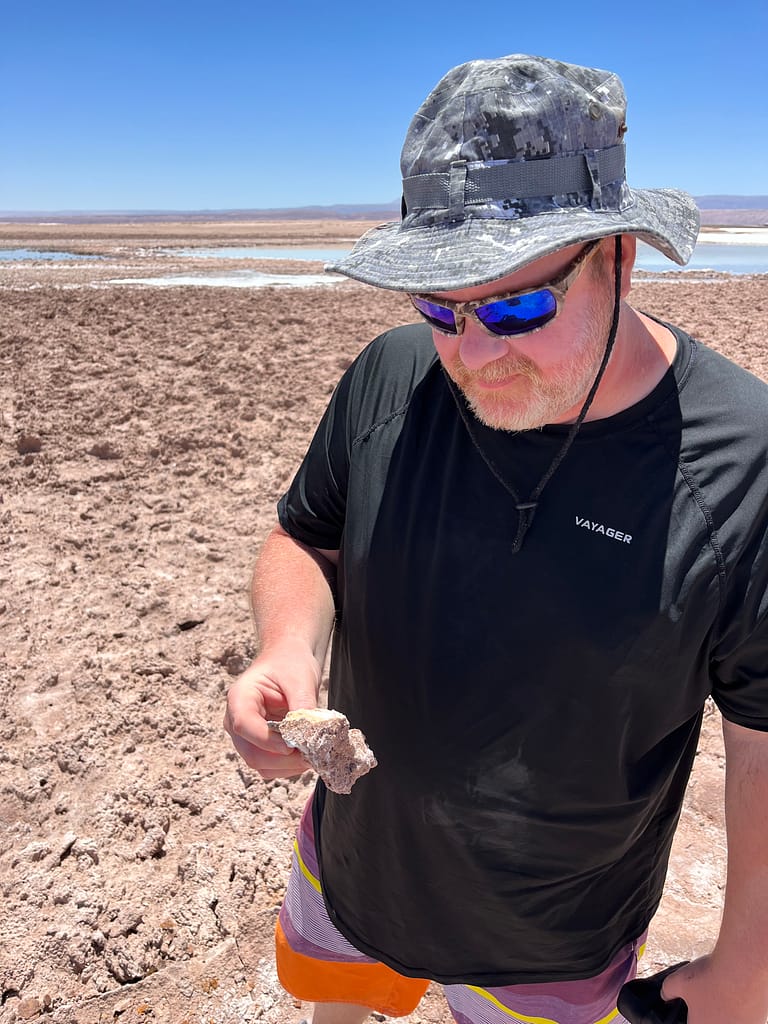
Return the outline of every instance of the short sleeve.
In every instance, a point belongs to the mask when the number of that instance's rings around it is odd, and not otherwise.
[[[332,550],[339,549],[344,526],[351,445],[349,402],[352,371],[351,367],[341,379],[317,428],[308,450],[290,486],[278,503],[278,518],[283,529],[297,540],[310,546]]]
[[[768,731],[768,620],[763,618],[744,642],[730,656],[719,662],[714,662],[713,697],[724,718],[738,725],[762,731]]]
[[[734,586],[719,639],[713,650],[711,662],[712,695],[724,718],[736,724],[761,731],[768,731],[768,558],[768,538],[762,537],[758,553],[751,559],[748,571],[742,566],[737,567],[735,574],[736,578],[743,574],[746,578],[742,586]]]

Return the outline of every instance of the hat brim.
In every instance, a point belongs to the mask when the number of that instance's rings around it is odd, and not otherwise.
[[[470,217],[456,222],[422,226],[393,223],[381,225],[362,236],[349,254],[338,262],[327,264],[325,269],[379,287],[416,293],[451,291],[482,285],[505,277],[530,263],[570,245],[622,233],[634,234],[680,265],[687,264],[695,246],[699,227],[699,212],[691,196],[675,189],[631,190],[632,204],[622,210],[595,211],[589,207],[570,207],[513,220]]]

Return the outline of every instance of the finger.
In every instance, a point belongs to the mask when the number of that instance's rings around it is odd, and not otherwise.
[[[270,728],[265,719],[258,711],[252,710],[250,714],[240,712],[238,702],[233,701],[225,710],[223,727],[235,743],[236,738],[252,746],[274,754],[286,755],[293,749],[286,745],[278,731]]]
[[[258,772],[259,776],[266,781],[271,781],[279,779],[285,779],[289,777],[284,774],[279,772],[277,772],[264,769]],[[307,770],[312,770],[306,765],[304,771],[292,774],[289,778],[297,778],[306,773]]]
[[[679,986],[674,982],[666,978],[661,987],[660,993],[662,1000],[667,1001],[680,997]]]
[[[287,759],[279,766],[272,765],[257,767],[253,769],[258,772],[260,776],[266,780],[281,779],[292,779],[302,775],[311,769],[309,764],[300,756]]]
[[[669,1001],[676,998],[684,998],[685,988],[685,964],[667,974],[662,983],[660,990],[661,998],[665,1001]]]
[[[310,767],[300,752],[292,748],[286,748],[287,754],[269,752],[249,743],[238,736],[232,736],[232,742],[238,753],[249,767],[261,773],[268,771],[275,773],[273,777],[291,777],[303,773]]]

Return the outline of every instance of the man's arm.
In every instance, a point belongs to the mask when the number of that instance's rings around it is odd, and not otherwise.
[[[315,707],[335,612],[333,593],[338,552],[311,548],[295,540],[278,526],[268,536],[255,567],[251,588],[251,605],[259,642],[259,655],[229,689],[224,724],[236,749],[248,764],[266,778],[290,777],[301,773],[309,767],[300,754],[286,746],[277,733],[270,731],[265,722],[282,718],[287,710]]]
[[[682,997],[689,1006],[688,1024],[764,1024],[768,1015],[768,734],[723,721],[726,756],[725,812],[728,847],[727,881],[723,915],[718,940],[712,953],[675,972],[663,984],[664,999]]]

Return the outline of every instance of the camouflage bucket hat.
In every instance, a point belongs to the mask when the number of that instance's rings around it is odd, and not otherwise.
[[[415,292],[452,291],[492,282],[566,246],[620,233],[633,233],[681,265],[688,261],[696,242],[700,216],[691,196],[674,189],[633,190],[626,184],[624,143],[626,102],[621,80],[611,72],[525,55],[513,55],[497,59],[473,61],[452,69],[433,90],[411,121],[400,158],[403,181],[402,220],[367,231],[348,256],[325,268],[382,288]]]

